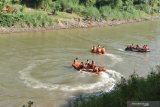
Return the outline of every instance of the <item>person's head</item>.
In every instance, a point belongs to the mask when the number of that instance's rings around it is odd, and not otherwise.
[[[76,59],[77,60],[78,60],[77,56]]]
[[[89,61],[87,58],[87,63]]]
[[[80,63],[83,65],[83,62]]]
[[[100,47],[100,45],[97,46]]]

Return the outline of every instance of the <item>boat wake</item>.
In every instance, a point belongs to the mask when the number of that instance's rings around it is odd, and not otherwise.
[[[20,79],[23,80],[24,84],[30,87],[37,89],[55,90],[67,91],[71,91],[88,90],[88,92],[103,91],[110,91],[119,80],[120,82],[120,80],[122,76],[121,74],[113,70],[107,70],[106,72],[102,72],[102,74],[96,76],[99,76],[97,81],[93,83],[83,84],[82,84],[75,86],[64,84],[57,84],[47,83],[41,82],[41,81],[34,78],[31,74],[31,73],[35,71],[32,70],[38,66],[39,66],[48,62],[48,60],[43,60],[39,61],[34,61],[34,62],[30,64],[25,68],[20,71],[19,70],[20,75]],[[90,76],[94,76],[97,74],[91,73],[90,72]],[[81,75],[78,71],[76,75]],[[83,75],[87,75],[87,71],[86,73]],[[84,76],[82,79],[85,78]],[[81,72],[80,70],[79,72]]]
[[[124,52],[125,50],[120,48],[117,50]]]
[[[112,62],[110,66],[113,66],[118,63],[123,61],[123,60],[120,56],[112,54],[108,53],[110,54],[106,53],[108,54],[104,54],[107,56],[111,58],[113,62]]]

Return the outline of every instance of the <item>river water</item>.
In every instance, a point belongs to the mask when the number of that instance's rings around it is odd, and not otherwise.
[[[4,34],[0,37],[0,103],[0,107],[21,107],[29,101],[34,101],[34,107],[57,107],[61,106],[66,103],[69,98],[74,98],[77,94],[82,93],[93,93],[101,91],[107,92],[111,90],[114,86],[116,82],[120,81],[121,76],[128,78],[134,71],[141,76],[146,76],[151,70],[154,67],[160,63],[160,21],[154,21],[152,22],[145,22],[130,24],[122,25],[111,27],[96,28],[80,29],[69,29],[41,32],[24,33]],[[74,58],[78,57],[79,61],[94,60],[98,66],[102,66],[107,68],[107,71],[100,75],[79,71],[74,70],[71,66]],[[151,52],[149,53],[143,53],[125,52],[124,49],[126,45],[131,43],[143,45],[146,44],[150,46]],[[93,45],[97,45],[99,44],[103,46],[107,49],[107,55],[96,55],[90,53],[90,49]]]

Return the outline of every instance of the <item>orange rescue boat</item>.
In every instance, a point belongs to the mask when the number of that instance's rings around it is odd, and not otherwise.
[[[93,46],[92,50],[91,48],[91,53],[101,54],[105,54],[106,52],[105,48],[103,47],[98,46],[98,47]]]
[[[79,63],[73,63],[72,66],[73,67],[77,70],[79,70],[93,73],[97,74],[101,74],[101,72],[105,72],[107,69],[103,67],[97,66],[92,67],[92,66],[89,65],[84,67],[85,66],[83,66]]]

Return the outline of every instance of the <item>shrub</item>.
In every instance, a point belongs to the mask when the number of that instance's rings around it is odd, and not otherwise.
[[[9,27],[14,26],[17,22],[21,21],[21,18],[14,13],[13,14],[9,13],[11,14],[7,13],[0,13],[0,17],[1,15],[0,20],[0,26],[5,26]]]
[[[75,6],[77,5],[73,5],[72,7],[74,12],[81,15],[81,14],[85,11],[86,7],[82,5]]]
[[[48,16],[42,13],[38,12],[27,13],[23,12],[20,12],[16,13],[0,13],[0,26],[5,26],[9,27],[19,25],[25,26],[24,25],[31,27],[35,27],[38,26],[43,27],[49,25],[51,25],[53,22],[53,20]]]
[[[140,4],[140,9],[147,13],[147,14],[151,14],[151,10],[152,12],[151,7],[147,4],[142,4],[141,6]]]
[[[95,7],[91,6],[93,7],[88,7],[84,10],[82,14],[85,16],[91,16],[89,17],[99,18],[101,16],[99,10]]]
[[[112,12],[112,8],[109,6],[102,6],[104,7],[100,7],[100,9],[99,9],[102,16],[105,17],[109,16]]]
[[[51,4],[52,10],[54,10],[58,11],[62,10],[62,6],[60,1],[56,1]]]

